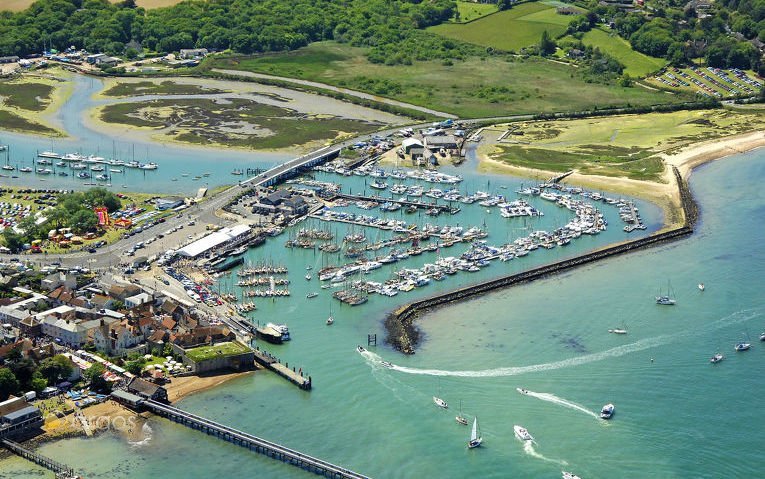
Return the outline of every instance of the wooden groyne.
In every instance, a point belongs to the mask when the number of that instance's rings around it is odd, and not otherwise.
[[[481,295],[499,289],[535,280],[608,258],[683,238],[693,233],[693,226],[698,218],[698,208],[694,201],[690,191],[676,168],[674,168],[685,218],[685,224],[678,228],[608,247],[576,257],[549,264],[511,275],[461,288],[404,305],[389,314],[385,321],[387,336],[386,341],[395,348],[407,354],[413,354],[420,334],[414,326],[414,322],[422,312],[443,305]]]
[[[256,363],[270,370],[294,384],[303,390],[310,391],[312,388],[312,380],[311,376],[305,377],[302,373],[302,369],[296,372],[294,368],[290,369],[287,364],[282,364],[279,359],[267,352],[256,348],[254,352],[254,358]]]
[[[55,473],[57,478],[78,478],[73,469],[65,465],[26,448],[22,445],[8,439],[1,439],[0,443],[4,447],[15,454],[28,460]]]
[[[301,468],[307,471],[333,479],[368,479],[368,477],[345,468],[252,435],[185,411],[169,405],[150,400],[142,401],[142,406],[156,414],[188,427],[270,457]]]

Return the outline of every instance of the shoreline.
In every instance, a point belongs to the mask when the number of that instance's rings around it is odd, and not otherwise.
[[[84,409],[79,409],[61,418],[47,417],[43,429],[44,433],[28,440],[37,445],[77,437],[96,437],[100,434],[111,431],[117,433],[129,444],[138,444],[151,439],[151,429],[146,422],[153,414],[146,412],[138,413],[127,408],[110,399],[101,403],[90,406]],[[257,369],[247,371],[211,375],[176,377],[165,385],[170,402],[174,403],[187,397],[213,389],[227,382],[254,374]],[[88,424],[89,434],[83,421]]]
[[[665,169],[662,175],[663,183],[628,179],[624,177],[612,177],[593,175],[585,175],[575,172],[566,178],[571,182],[584,187],[630,195],[655,203],[664,211],[664,220],[660,232],[683,224],[684,219],[678,186],[671,168],[676,167],[684,180],[688,180],[694,169],[707,163],[738,154],[746,153],[765,146],[765,131],[756,130],[741,134],[689,144],[680,148],[675,153],[669,154],[660,153],[659,156],[665,164]],[[556,176],[559,172],[534,169],[510,165],[491,157],[491,145],[480,145],[476,151],[478,162],[477,171],[491,173],[508,174],[519,177],[539,179],[540,175],[547,177]]]

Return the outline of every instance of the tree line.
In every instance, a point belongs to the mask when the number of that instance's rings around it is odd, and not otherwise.
[[[61,50],[72,46],[90,51],[119,55],[138,47],[154,52],[173,52],[181,49],[202,48],[213,50],[230,50],[245,54],[292,50],[320,40],[336,40],[358,46],[370,47],[370,61],[384,63],[406,63],[421,59],[454,58],[464,54],[465,45],[433,35],[425,35],[420,29],[449,20],[457,9],[454,0],[246,0],[223,0],[185,1],[170,7],[146,10],[136,6],[135,0],[126,0],[113,4],[106,0],[37,0],[27,10],[15,13],[0,11],[0,55],[31,55],[52,47]]]

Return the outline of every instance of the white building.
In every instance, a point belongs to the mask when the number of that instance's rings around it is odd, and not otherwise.
[[[243,224],[225,228],[209,234],[202,238],[178,250],[177,254],[191,258],[195,258],[212,249],[230,242],[250,233],[250,226]]]

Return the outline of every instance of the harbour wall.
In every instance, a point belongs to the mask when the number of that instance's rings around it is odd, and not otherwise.
[[[677,169],[673,167],[679,190],[685,221],[684,225],[677,228],[607,247],[582,255],[485,282],[472,285],[403,305],[388,315],[385,321],[385,326],[387,334],[386,341],[396,349],[406,354],[413,354],[419,339],[419,332],[414,325],[415,320],[423,313],[434,308],[479,296],[500,289],[535,280],[608,258],[683,238],[692,234],[694,226],[698,218],[698,208],[686,183]]]

